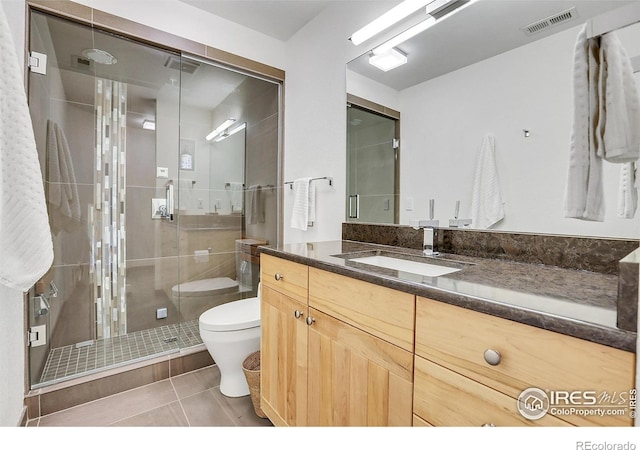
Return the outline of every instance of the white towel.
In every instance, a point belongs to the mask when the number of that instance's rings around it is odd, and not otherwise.
[[[55,122],[47,120],[47,138],[46,142],[48,175],[48,196],[50,220],[52,232],[57,235],[61,230],[71,232],[79,227],[81,220],[81,206],[77,188],[77,182],[73,165],[72,158],[68,143],[63,131]]]
[[[604,197],[602,179],[603,175],[602,160],[596,153],[595,130],[598,111],[598,88],[599,68],[598,64],[599,52],[599,47],[596,39],[586,39],[586,24],[578,34],[574,50],[573,87],[573,120],[569,153],[569,163],[564,202],[564,212],[566,217],[588,220],[604,221]]]
[[[265,213],[263,197],[263,191],[261,185],[253,185],[249,187],[247,198],[247,223],[250,224],[265,223]]]
[[[47,272],[53,260],[53,247],[47,212],[41,171],[23,83],[23,74],[18,62],[11,32],[3,9],[0,2],[0,76],[2,80],[0,87],[0,166],[0,283],[8,287],[25,291],[31,288],[35,282]]]
[[[294,198],[292,211],[291,226],[292,228],[299,229],[303,231],[307,231],[310,215],[310,193],[311,177],[305,177],[294,180],[293,185]],[[315,199],[313,203],[315,204]]]
[[[627,163],[622,165],[620,174],[617,215],[620,218],[633,219],[637,210],[638,196],[638,190],[636,187],[636,163]]]
[[[243,209],[243,183],[239,182],[230,182],[230,190],[231,212],[241,212]]]
[[[600,38],[598,94],[599,93],[598,103],[599,107],[598,122],[596,131],[597,155],[612,163],[619,163],[634,162],[640,158],[640,99],[634,78],[630,60],[616,34],[612,32],[604,35]]]
[[[504,208],[504,204],[500,188],[495,157],[495,137],[491,134],[486,134],[483,140],[478,157],[473,186],[471,208],[472,227],[480,229],[486,229],[503,219],[505,215]]]

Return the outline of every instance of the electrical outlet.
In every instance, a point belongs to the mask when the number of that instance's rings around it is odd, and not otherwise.
[[[408,211],[412,211],[414,207],[414,201],[413,197],[409,197],[405,198],[405,210]]]
[[[204,207],[203,203],[203,199],[199,198],[198,200],[197,207],[199,209],[203,209]]]

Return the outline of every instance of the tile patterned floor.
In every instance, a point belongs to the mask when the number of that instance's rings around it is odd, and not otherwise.
[[[199,332],[197,319],[179,324],[173,324],[135,332],[122,336],[99,340],[85,346],[71,345],[53,349],[49,353],[40,381],[39,386],[44,386],[55,380],[56,382],[109,367],[112,367],[153,356],[197,345],[202,343]]]
[[[199,427],[218,426],[222,427],[263,426],[272,426],[271,421],[256,416],[250,396],[230,398],[221,394],[219,389],[220,375],[218,368],[214,365],[201,369],[77,406],[29,421],[27,426],[48,427],[87,427],[94,426],[137,427]]]

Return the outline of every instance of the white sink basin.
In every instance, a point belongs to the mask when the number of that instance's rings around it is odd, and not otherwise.
[[[363,257],[349,258],[350,261],[406,272],[424,276],[435,277],[460,271],[461,269],[422,262],[395,258],[391,257],[377,255]]]

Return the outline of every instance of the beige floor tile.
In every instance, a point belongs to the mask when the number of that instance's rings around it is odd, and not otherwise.
[[[189,425],[180,403],[177,401],[124,420],[116,422],[111,425],[121,427],[143,427],[147,426],[152,427],[184,427]]]
[[[218,386],[220,383],[220,373],[217,366],[210,366],[205,368],[170,378],[179,399],[182,399]]]
[[[191,426],[225,426],[227,427],[235,425],[233,418],[227,414],[211,390],[207,390],[182,399],[180,401],[184,411]]]
[[[178,400],[170,380],[164,380],[98,400],[42,417],[39,426],[105,426],[113,423],[157,408]]]
[[[222,408],[231,419],[235,426],[272,426],[272,423],[267,419],[263,419],[256,415],[250,396],[238,397],[236,398],[224,396],[220,391],[218,386],[210,390]]]

